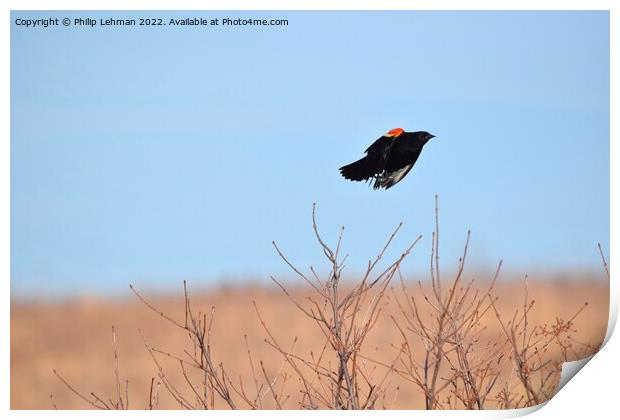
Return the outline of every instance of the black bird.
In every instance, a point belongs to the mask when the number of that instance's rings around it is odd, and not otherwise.
[[[365,152],[367,156],[357,161],[340,168],[340,172],[344,178],[354,181],[374,180],[373,189],[383,188],[388,189],[404,178],[412,168],[420,155],[424,145],[435,136],[425,131],[413,132],[406,132],[401,128],[394,128],[375,141]]]

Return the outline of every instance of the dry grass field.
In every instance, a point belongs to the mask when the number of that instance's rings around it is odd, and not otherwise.
[[[112,325],[116,327],[119,373],[123,396],[126,379],[129,385],[129,408],[148,409],[151,378],[158,378],[158,370],[145,347],[139,329],[150,345],[176,355],[183,355],[183,349],[189,348],[186,335],[150,310],[136,298],[113,300],[82,298],[59,303],[14,303],[11,308],[11,408],[16,409],[51,409],[54,403],[58,408],[93,408],[69,390],[53,373],[54,368],[77,390],[87,395],[92,391],[103,399],[116,398],[117,393],[114,369]],[[244,339],[246,334],[259,385],[266,383],[258,363],[262,361],[268,378],[274,378],[280,373],[275,385],[280,393],[282,372],[288,372],[283,393],[290,396],[283,406],[287,408],[299,408],[299,381],[281,355],[264,341],[266,335],[253,306],[254,300],[266,324],[282,346],[288,348],[293,346],[294,337],[298,337],[293,350],[309,358],[310,352],[319,353],[326,342],[323,333],[288,300],[281,291],[247,287],[236,289],[220,290],[192,297],[192,306],[208,313],[212,306],[216,308],[211,335],[211,346],[214,360],[222,363],[233,382],[237,383],[240,376],[248,394],[257,393]],[[557,316],[568,320],[586,300],[589,304],[575,320],[573,337],[580,342],[598,345],[605,334],[608,309],[608,287],[601,281],[551,281],[532,279],[529,283],[529,295],[535,302],[528,321],[533,325],[554,324]],[[402,339],[390,316],[402,320],[403,316],[394,302],[394,297],[388,293],[382,313],[361,349],[361,355],[390,364],[397,353]],[[378,403],[378,407],[397,408],[424,408],[424,395],[416,385],[397,374],[390,374],[383,385],[388,390]],[[499,311],[509,317],[520,307],[523,296],[523,282],[514,280],[500,283],[497,288]],[[179,363],[161,354],[159,359],[170,382],[191,399],[192,392],[184,378]],[[179,321],[184,319],[184,299],[180,296],[149,296],[151,303]],[[484,338],[501,340],[502,334],[499,322],[488,316]],[[158,393],[160,408],[181,408],[179,403],[161,386]],[[261,392],[263,408],[274,408],[274,399],[264,386]],[[370,374],[382,380],[386,369],[378,367],[372,372],[371,362],[366,361]],[[301,298],[312,291],[299,289],[293,293]],[[492,392],[494,398],[503,385],[498,382]],[[556,347],[550,359],[562,358]],[[420,345],[413,350],[422,357]],[[219,403],[219,408],[227,408],[227,404]],[[509,376],[508,381],[519,382]],[[503,369],[510,370],[510,363]]]

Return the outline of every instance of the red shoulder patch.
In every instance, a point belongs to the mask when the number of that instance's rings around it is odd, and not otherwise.
[[[394,128],[390,130],[384,135],[387,137],[396,137],[403,133],[405,129],[401,128]]]

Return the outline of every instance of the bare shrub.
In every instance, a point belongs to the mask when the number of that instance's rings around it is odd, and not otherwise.
[[[340,259],[340,247],[344,228],[342,228],[334,250],[325,243],[317,229],[315,206],[313,206],[312,219],[313,231],[331,268],[326,278],[321,279],[314,268],[310,267],[310,275],[306,275],[291,263],[274,242],[274,246],[279,255],[290,268],[309,285],[315,295],[306,297],[306,303],[298,302],[281,282],[271,277],[298,309],[319,328],[326,342],[318,355],[311,353],[310,359],[287,351],[278,343],[263,320],[257,306],[256,312],[268,337],[266,342],[281,354],[303,385],[302,398],[299,406],[306,408],[358,409],[374,408],[378,399],[385,396],[386,390],[384,386],[387,376],[375,379],[369,375],[365,365],[360,359],[360,353],[365,339],[381,315],[383,300],[388,286],[399,269],[401,263],[409,254],[421,236],[416,239],[399,257],[376,275],[375,270],[402,224],[395,229],[378,255],[369,264],[360,282],[347,292],[341,290],[341,280],[346,256]]]
[[[421,281],[417,282],[418,293],[414,294],[408,288],[400,272],[400,289],[391,289],[400,314],[398,318],[392,315],[391,319],[402,337],[401,355],[395,369],[396,373],[419,388],[425,397],[425,409],[465,408],[470,409],[483,409],[496,383],[501,367],[503,345],[493,341],[481,342],[486,326],[483,322],[494,302],[489,293],[493,290],[501,265],[501,261],[487,291],[482,292],[474,286],[474,279],[464,282],[463,277],[470,236],[469,231],[455,278],[448,284],[442,284],[439,261],[439,211],[436,195],[435,200],[435,231],[432,236],[430,267],[430,291],[422,285]],[[420,344],[424,351],[416,352]]]
[[[131,289],[145,305],[159,315],[173,326],[180,329],[186,333],[189,340],[191,349],[186,349],[183,355],[177,356],[160,349],[150,346],[143,337],[145,347],[157,367],[159,380],[181,407],[188,409],[212,409],[216,407],[216,395],[231,409],[238,408],[236,403],[231,394],[232,383],[226,373],[223,363],[218,363],[213,360],[210,340],[211,329],[216,309],[212,307],[207,320],[207,313],[194,313],[191,306],[186,284],[184,280],[184,293],[185,311],[184,322],[178,322],[152,305],[130,285]],[[169,380],[158,360],[158,354],[176,360],[179,365],[186,383],[192,391],[192,395],[188,396],[179,391],[173,382]],[[191,379],[187,371],[187,366],[200,372],[201,378],[199,382]]]
[[[570,335],[575,332],[574,321],[583,310],[588,306],[588,301],[584,303],[568,321],[558,317],[553,324],[533,325],[528,321],[528,315],[534,306],[535,300],[528,300],[528,281],[526,276],[524,288],[524,300],[521,309],[517,309],[510,320],[505,321],[494,304],[493,307],[496,318],[500,325],[509,348],[508,357],[513,363],[513,371],[517,377],[521,390],[507,382],[499,393],[497,398],[500,408],[515,408],[540,404],[552,397],[561,374],[562,363],[586,357],[597,351],[601,344],[580,343]],[[560,358],[554,355],[554,351],[560,351]]]
[[[429,293],[418,281],[418,297],[410,293],[399,271],[401,290],[392,292],[402,317],[398,320],[392,315],[392,320],[402,337],[402,356],[394,371],[418,387],[424,393],[426,409],[454,409],[517,408],[539,404],[551,398],[561,373],[561,366],[564,361],[574,360],[588,356],[597,350],[600,344],[581,343],[573,338],[575,320],[588,304],[587,302],[568,320],[557,318],[553,324],[531,325],[527,317],[534,306],[534,300],[528,301],[528,280],[526,275],[524,286],[524,299],[522,307],[515,310],[511,319],[505,322],[496,304],[499,299],[495,294],[496,281],[502,265],[501,260],[488,287],[482,290],[475,285],[473,279],[463,284],[463,275],[470,236],[469,231],[456,276],[447,286],[442,284],[439,266],[439,211],[436,195],[435,200],[435,231],[433,235],[430,265],[431,289]],[[500,326],[504,336],[483,338],[491,321],[493,316]],[[415,347],[420,341],[423,347],[422,357],[416,357]],[[561,354],[559,358],[554,354],[558,350]],[[512,362],[513,366],[506,366],[506,362]],[[497,390],[500,383],[504,386]]]
[[[575,320],[587,306],[587,301],[568,319],[556,318],[554,322],[538,324],[532,322],[531,312],[536,303],[529,296],[527,275],[524,282],[522,303],[509,313],[498,306],[497,280],[502,266],[501,260],[492,278],[481,287],[474,279],[466,280],[465,268],[470,238],[468,231],[456,274],[448,281],[442,280],[439,260],[439,205],[435,195],[435,230],[432,235],[430,258],[430,282],[409,284],[401,272],[401,265],[422,237],[417,238],[394,261],[384,264],[384,255],[403,224],[398,225],[356,283],[342,283],[346,255],[341,257],[342,227],[335,246],[329,246],[318,231],[315,205],[312,209],[312,228],[317,242],[325,257],[329,271],[323,278],[312,265],[306,273],[296,267],[274,241],[273,246],[281,259],[308,287],[307,295],[301,298],[276,278],[270,277],[291,303],[291,310],[298,311],[321,333],[321,346],[298,348],[299,335],[290,334],[284,344],[268,323],[257,303],[253,301],[256,316],[265,334],[265,343],[279,356],[280,368],[274,373],[265,368],[264,361],[254,358],[246,335],[244,339],[251,377],[236,377],[214,356],[211,340],[215,311],[195,312],[191,304],[187,284],[183,283],[184,316],[180,321],[159,310],[130,284],[131,289],[142,304],[187,338],[185,349],[180,355],[150,345],[140,330],[145,348],[154,363],[156,374],[150,381],[149,399],[144,408],[159,408],[160,389],[167,391],[182,409],[245,409],[284,408],[294,400],[297,407],[311,409],[362,409],[389,408],[390,395],[395,399],[402,385],[392,386],[397,378],[421,391],[426,409],[478,409],[517,408],[539,404],[552,397],[560,375],[562,362],[585,357],[596,351],[601,343],[582,343],[575,339]],[[93,409],[129,409],[128,380],[122,385],[119,375],[116,333],[113,328],[115,396],[106,400],[98,395],[81,393],[54,371],[63,384]],[[383,319],[398,331],[398,342],[392,344],[395,353],[386,360],[372,356],[364,343]],[[165,371],[162,357],[177,364],[184,383],[175,383]],[[599,244],[599,250],[608,276],[608,267]],[[299,390],[298,397],[291,398],[292,389]],[[488,327],[498,325],[493,333]]]

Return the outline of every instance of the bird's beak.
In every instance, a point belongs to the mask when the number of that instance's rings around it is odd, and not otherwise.
[[[429,140],[436,137],[435,135],[430,134]]]

